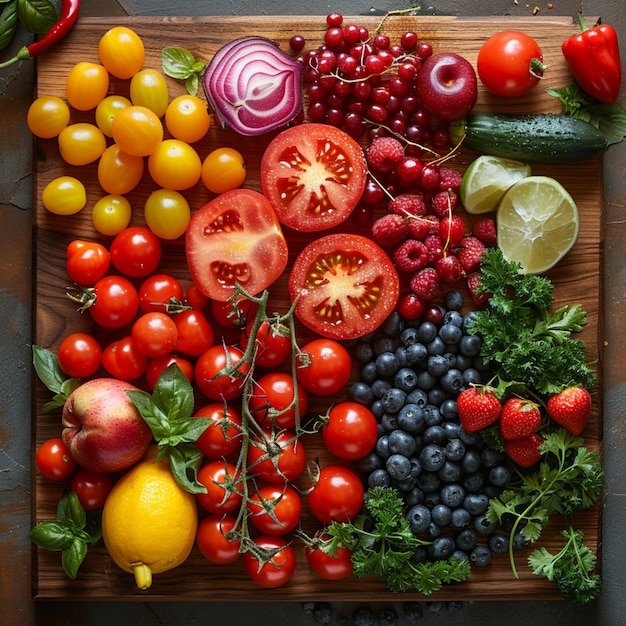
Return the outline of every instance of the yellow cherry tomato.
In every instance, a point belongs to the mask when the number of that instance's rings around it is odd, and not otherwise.
[[[73,66],[68,75],[66,81],[66,96],[69,104],[77,110],[84,111],[94,109],[98,104],[106,96],[109,86],[109,73],[103,65],[89,62],[80,62]]]
[[[208,189],[214,193],[222,193],[240,187],[244,182],[246,175],[246,165],[242,154],[233,148],[226,147],[216,149],[207,155],[202,164],[201,177],[203,182]]]
[[[113,119],[116,113],[125,108],[132,105],[129,99],[120,95],[115,94],[106,97],[97,105],[95,113],[95,120],[97,125],[107,137],[112,137],[112,133],[111,128]]]
[[[189,205],[185,197],[177,191],[168,189],[159,189],[152,192],[146,201],[144,209],[144,214],[147,226],[158,238],[169,240],[176,239],[184,234],[190,221],[191,214]]]
[[[93,124],[85,122],[81,122],[66,126],[61,132],[58,137],[58,143],[60,152],[63,159],[68,163],[72,165],[79,166],[93,162],[101,156],[106,148],[106,140],[104,134],[98,127]]]
[[[103,190],[110,194],[123,195],[131,191],[139,184],[144,172],[144,161],[142,157],[130,155],[122,150],[117,144],[113,144],[106,149],[100,158],[97,171],[98,181]]]
[[[136,73],[132,78],[130,84],[130,98],[133,104],[146,107],[151,110],[160,118],[165,114],[169,100],[169,94],[167,84],[162,73],[153,69],[145,69]]]
[[[99,42],[98,51],[101,63],[108,70],[111,75],[121,79],[129,79],[142,68],[145,58],[145,48],[142,40],[136,32],[129,28],[122,26],[118,26],[110,29],[102,36]]]
[[[173,137],[189,143],[193,143],[203,138],[206,134],[210,127],[211,120],[206,103],[198,97],[188,94],[176,97],[168,105],[165,115],[165,123],[168,130]]]
[[[70,118],[70,111],[67,103],[57,96],[41,96],[34,100],[30,106],[27,115],[27,123],[28,127],[33,134],[40,138],[50,138],[57,137],[62,130],[68,125]]]
[[[166,139],[159,146],[148,158],[148,170],[154,182],[162,188],[177,190],[185,190],[195,185],[200,179],[202,164],[200,157],[193,147],[182,141],[175,139]]]
[[[52,213],[59,215],[72,215],[80,211],[86,204],[86,190],[83,184],[77,178],[70,176],[60,176],[49,182],[45,187],[42,193],[42,202],[45,208]]]
[[[141,157],[151,154],[160,144],[163,138],[163,126],[161,121],[153,111],[143,106],[132,105],[117,112],[113,119],[111,127],[112,137],[122,150],[131,155]]]
[[[98,232],[106,236],[114,236],[126,228],[130,222],[132,211],[130,203],[124,196],[115,194],[109,194],[99,199],[95,204],[92,210],[92,221],[95,228]]]

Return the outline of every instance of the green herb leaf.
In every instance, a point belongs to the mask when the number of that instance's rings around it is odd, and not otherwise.
[[[57,506],[57,520],[62,524],[69,528],[77,529],[81,529],[85,528],[86,522],[86,513],[79,501],[77,494],[73,491],[69,491],[59,502]]]
[[[19,19],[25,28],[30,32],[37,34],[44,34],[56,23],[58,19],[54,5],[48,0],[17,0],[17,11]]]
[[[196,95],[198,90],[199,77],[205,70],[206,64],[195,59],[194,55],[187,49],[179,47],[167,47],[162,50],[162,67],[165,74],[173,78],[184,81],[188,92],[192,95]]]
[[[169,447],[167,453],[172,473],[176,481],[182,488],[191,493],[195,494],[208,492],[206,487],[197,481],[197,474],[203,458],[202,454],[194,444],[182,444],[175,447]]]
[[[45,413],[63,407],[67,398],[80,384],[79,378],[67,378],[59,366],[57,356],[53,352],[38,346],[32,345],[33,357],[33,364],[36,372],[39,378],[46,388],[54,393],[53,399],[45,404],[42,409]]]
[[[75,579],[78,573],[78,571],[87,553],[88,547],[86,543],[80,539],[75,538],[71,545],[63,550],[61,556],[62,567],[67,575],[70,579]]]
[[[16,30],[18,22],[17,9],[17,4],[16,0],[10,0],[4,3],[4,7],[0,15],[0,51],[6,48],[12,40]]]
[[[73,533],[66,525],[57,521],[47,521],[39,524],[32,529],[29,534],[29,539],[42,548],[52,551],[59,551],[68,547],[73,541]]]

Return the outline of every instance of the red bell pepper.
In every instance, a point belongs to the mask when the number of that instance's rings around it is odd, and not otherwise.
[[[622,73],[618,41],[615,29],[611,25],[599,24],[590,28],[582,14],[578,13],[581,32],[562,43],[562,51],[568,63],[573,76],[582,89],[590,95],[604,103],[611,104],[616,101],[620,90]]]

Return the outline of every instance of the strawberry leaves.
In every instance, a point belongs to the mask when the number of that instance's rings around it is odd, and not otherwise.
[[[206,493],[206,487],[197,481],[197,472],[202,460],[202,454],[194,443],[213,421],[207,418],[192,418],[194,406],[193,388],[181,369],[173,362],[160,376],[151,395],[143,391],[131,391],[127,392],[131,400],[150,428],[159,448],[157,460],[168,457],[172,474],[180,487],[191,493]]]

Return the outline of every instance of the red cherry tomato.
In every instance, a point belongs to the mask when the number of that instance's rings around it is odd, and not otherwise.
[[[197,310],[202,310],[208,305],[209,299],[206,295],[202,293],[196,285],[190,285],[187,289],[184,296],[184,303],[189,306]]]
[[[228,513],[235,510],[241,505],[242,497],[239,492],[237,469],[234,464],[220,460],[221,461],[212,461],[202,467],[199,471],[197,477],[198,482],[207,488],[207,493],[200,493],[196,494],[199,504],[208,511],[215,514]]]
[[[248,469],[262,480],[272,484],[281,484],[295,481],[302,473],[307,464],[306,452],[302,441],[289,431],[282,431],[277,434],[261,439],[257,437],[251,439],[249,443],[247,461],[248,459]]]
[[[306,358],[300,358],[300,365],[297,369],[296,375],[298,380],[308,393],[324,396],[332,395],[340,391],[347,382],[351,373],[351,360],[350,355],[346,349],[336,341],[329,339],[315,339],[303,346],[302,351]]]
[[[112,478],[109,474],[90,471],[81,467],[73,477],[70,484],[70,489],[76,492],[80,503],[86,511],[95,510],[102,508],[113,486]]]
[[[164,313],[158,312],[150,312],[142,315],[135,321],[131,330],[131,337],[136,347],[141,353],[150,358],[156,358],[164,356],[170,353],[176,345],[178,338],[178,331],[176,325],[170,316]]]
[[[204,406],[197,410],[194,417],[211,419],[213,423],[202,433],[195,443],[204,456],[215,459],[225,457],[237,451],[241,447],[243,434],[241,428],[241,416],[238,410],[229,404],[213,403]]]
[[[308,396],[303,386],[298,383],[297,413],[294,395],[294,381],[292,375],[282,372],[270,372],[254,382],[251,395],[248,400],[248,405],[251,413],[257,422],[271,430],[273,425],[281,429],[294,430],[296,426],[296,412],[301,420],[306,413],[308,406]]]
[[[181,357],[174,355],[168,354],[160,357],[150,359],[147,364],[145,372],[147,384],[151,390],[154,390],[159,377],[172,363],[176,363],[181,370],[192,384],[194,377],[194,366],[190,361]]]
[[[216,401],[231,400],[241,396],[245,379],[250,369],[250,363],[242,362],[232,376],[225,374],[218,375],[224,368],[234,366],[241,360],[243,353],[238,348],[231,346],[224,347],[221,343],[210,348],[199,357],[195,369],[195,381],[201,392],[209,398]]]
[[[104,328],[115,329],[125,326],[133,320],[138,311],[139,301],[137,290],[129,280],[122,276],[110,275],[102,278],[93,287],[94,302],[87,308],[95,323]]]
[[[175,351],[193,357],[199,356],[208,350],[213,345],[214,337],[213,329],[205,316],[201,311],[193,309],[188,309],[172,315],[172,319],[178,331],[178,339],[175,347]]]
[[[145,373],[148,362],[148,357],[141,353],[136,347],[131,336],[127,336],[114,341],[105,347],[102,357],[102,364],[104,368],[112,377],[127,381],[131,381],[137,379]]]
[[[208,515],[199,523],[196,536],[196,545],[203,556],[212,563],[220,565],[230,563],[238,559],[240,555],[240,550],[241,541],[237,539],[228,539],[227,534],[234,529],[236,525],[236,521],[234,517],[230,515]]]
[[[336,556],[330,555],[315,544],[311,546],[306,546],[304,550],[306,558],[312,570],[323,579],[328,580],[340,580],[348,577],[353,573],[352,552],[349,548],[343,547],[338,547]],[[321,540],[327,538],[322,535]]]
[[[237,189],[221,194],[193,214],[186,232],[186,247],[187,261],[193,281],[206,296],[223,302],[233,295],[237,283],[250,294],[256,295],[272,284],[285,271],[288,255],[287,244],[274,210],[268,200],[258,192],[246,189]]]
[[[38,469],[41,474],[50,480],[57,481],[61,481],[67,479],[77,466],[77,464],[68,448],[61,438],[51,438],[41,444],[36,453],[35,461]]]
[[[261,163],[261,184],[264,195],[269,199],[282,224],[299,231],[320,231],[336,225],[346,220],[359,201],[365,187],[368,167],[360,144],[342,130],[325,124],[309,124],[290,127],[275,137],[264,151]]]
[[[477,58],[477,68],[479,76],[485,87],[495,95],[505,97],[514,97],[526,95],[535,88],[543,74],[543,55],[538,43],[531,37],[520,31],[501,31],[492,36],[482,45]]]
[[[147,228],[141,227],[128,227],[119,233],[113,240],[110,247],[111,260],[116,269],[123,275],[136,278],[146,276],[154,272],[158,266],[161,258],[161,245],[158,237]]]
[[[291,300],[298,299],[295,311],[298,318],[303,324],[322,336],[341,340],[357,338],[373,331],[386,319],[396,306],[399,295],[399,277],[393,264],[386,252],[369,238],[358,235],[341,233],[328,235],[315,240],[305,247],[295,260],[288,279],[288,288]]]
[[[79,332],[72,333],[63,339],[57,352],[59,366],[64,373],[71,377],[81,378],[90,376],[96,373],[101,364],[102,352],[99,342],[92,336],[88,334]]]
[[[355,472],[346,467],[338,465],[331,465],[321,469],[319,475],[317,483],[307,497],[309,508],[314,517],[324,524],[329,524],[333,521],[348,522],[355,519],[362,507],[364,496],[364,488],[360,478]]]
[[[267,562],[260,561],[255,555],[248,551],[244,552],[244,562],[246,571],[251,580],[262,587],[269,588],[275,588],[286,584],[293,576],[296,566],[296,558],[293,550],[285,538],[263,535],[254,539],[257,546],[273,552],[277,548],[281,549],[276,551]]]
[[[296,489],[289,485],[265,485],[252,495],[248,502],[249,521],[263,534],[275,536],[286,534],[294,530],[300,522],[302,511],[302,501]]]
[[[322,429],[322,436],[325,446],[334,455],[345,460],[356,460],[364,457],[372,450],[378,438],[378,424],[375,416],[367,407],[355,402],[341,402],[332,406],[325,419],[325,423]]]
[[[291,353],[291,339],[287,329],[271,322],[265,319],[261,324],[256,335],[256,348],[254,359],[257,366],[269,369],[278,367],[288,358]],[[240,343],[242,349],[246,350],[254,322],[252,318],[247,324],[244,332],[242,332]]]
[[[183,292],[182,287],[177,279],[166,274],[154,274],[144,280],[138,291],[139,299],[139,307],[141,312],[145,313],[153,311],[166,312],[168,305],[179,304],[183,301]]]
[[[97,281],[105,275],[109,268],[111,260],[109,251],[102,244],[80,240],[74,240],[68,245],[66,253],[66,268],[68,276],[71,280],[81,286],[85,287],[94,285]]]

